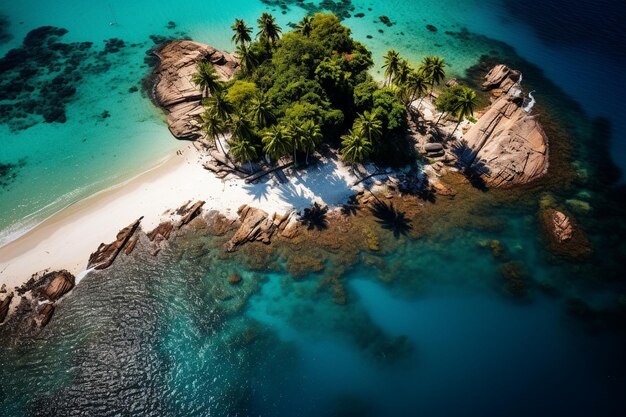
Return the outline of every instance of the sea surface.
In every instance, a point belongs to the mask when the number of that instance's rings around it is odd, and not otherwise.
[[[423,221],[442,225],[440,231],[414,240],[403,236],[380,254],[361,253],[359,262],[340,273],[348,303],[339,306],[319,284],[337,272],[337,259],[320,272],[294,278],[283,267],[257,271],[237,257],[224,259],[214,238],[190,234],[156,257],[141,254],[106,271],[88,275],[55,313],[54,319],[39,336],[0,350],[0,415],[9,417],[78,415],[91,416],[404,416],[533,415],[614,416],[625,410],[626,377],[624,323],[615,320],[626,308],[626,293],[615,248],[622,242],[602,220],[616,215],[599,188],[613,163],[626,169],[626,83],[622,82],[626,61],[626,6],[618,0],[576,1],[443,0],[311,2],[254,0],[164,2],[160,1],[0,0],[0,57],[17,48],[18,64],[8,69],[2,60],[0,83],[12,82],[11,97],[0,97],[0,244],[6,243],[67,205],[143,172],[183,145],[170,136],[162,114],[150,103],[141,84],[150,71],[149,50],[164,39],[185,37],[232,50],[230,26],[236,17],[251,23],[266,9],[274,13],[285,31],[308,11],[331,7],[375,55],[374,77],[381,78],[381,56],[391,47],[416,64],[428,53],[444,56],[454,77],[470,77],[481,56],[515,65],[525,72],[523,84],[533,91],[539,108],[564,129],[579,177],[589,175],[594,180],[554,194],[562,201],[574,198],[589,202],[592,210],[578,215],[599,255],[576,264],[549,256],[540,235],[536,204],[500,204],[491,197],[465,221],[462,213],[446,213],[450,218]],[[495,239],[505,246],[508,260],[523,265],[528,294],[520,300],[503,290],[502,262],[483,246]],[[244,278],[241,286],[229,287],[223,279],[235,270]],[[489,226],[469,221],[480,217],[491,220]],[[382,14],[391,18],[391,27],[379,22]],[[35,32],[41,26],[63,27]]]

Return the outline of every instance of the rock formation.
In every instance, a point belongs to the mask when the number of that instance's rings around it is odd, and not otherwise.
[[[488,88],[500,88],[508,92],[496,100],[483,116],[467,132],[462,143],[457,144],[457,152],[461,164],[481,174],[486,184],[493,187],[506,187],[528,183],[541,177],[548,171],[548,140],[542,128],[535,118],[524,109],[522,92],[517,83],[521,77],[520,73],[500,65],[489,71],[484,86]]]
[[[51,281],[44,287],[42,289],[40,294],[44,297],[53,302],[56,301],[71,290],[75,285],[75,280],[74,276],[65,270],[61,270],[63,271],[54,272]]]
[[[268,244],[271,243],[271,238],[277,230],[284,232],[289,224],[289,220],[292,216],[290,212],[282,216],[275,213],[270,216],[263,210],[245,205],[243,205],[238,210],[240,225],[238,229],[229,241],[225,244],[224,248],[229,252],[233,251],[239,246],[247,242],[258,241]]]
[[[205,201],[198,201],[190,207],[185,206],[184,208],[179,209],[182,216],[178,226],[179,228],[187,224],[196,217],[200,214],[201,210],[205,203]]]
[[[119,253],[120,253],[139,227],[141,221],[143,216],[117,233],[116,240],[109,244],[101,243],[97,250],[89,256],[88,269],[92,268],[99,269],[106,269],[112,264]]]
[[[7,317],[10,305],[13,298],[13,293],[9,293],[8,295],[4,297],[0,303],[0,324],[2,324],[6,318]]]
[[[573,260],[581,259],[591,254],[592,252],[589,241],[581,229],[572,217],[554,208],[544,208],[540,214],[541,220],[546,234],[549,247],[553,254],[569,258]]]
[[[202,93],[191,80],[192,75],[197,71],[197,63],[201,61],[208,61],[213,64],[223,81],[229,80],[239,68],[239,62],[235,56],[200,43],[185,40],[169,42],[155,52],[160,62],[154,73],[153,98],[157,105],[164,109],[168,115],[167,120],[170,131],[177,139],[195,140],[202,137],[201,127],[196,118],[204,111],[201,105]]]
[[[32,276],[30,280],[17,289],[15,294],[11,293],[0,303],[0,321],[3,331],[17,336],[37,333],[42,328],[48,324],[62,296],[66,294],[75,287],[75,277],[67,269],[44,273],[39,273]],[[10,307],[13,300],[14,308]]]
[[[483,82],[482,87],[485,90],[489,90],[500,89],[503,93],[507,93],[512,87],[521,81],[521,72],[509,68],[503,64],[499,64],[492,68],[485,77],[485,81]]]

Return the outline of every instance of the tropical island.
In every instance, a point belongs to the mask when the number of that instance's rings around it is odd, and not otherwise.
[[[17,289],[3,298],[0,323],[13,311],[13,326],[28,322],[33,314],[39,327],[47,324],[53,313],[55,303],[89,272],[110,267],[118,257],[130,256],[137,246],[157,256],[167,241],[189,225],[228,237],[222,248],[229,253],[252,241],[247,256],[256,256],[258,265],[264,265],[266,253],[257,245],[270,244],[272,240],[305,242],[312,247],[341,247],[352,260],[361,249],[380,251],[379,234],[371,229],[377,224],[396,238],[419,235],[414,219],[453,207],[467,189],[481,192],[527,186],[540,180],[548,171],[548,138],[531,112],[534,100],[522,93],[520,72],[499,64],[486,73],[480,91],[470,88],[464,80],[446,79],[445,58],[429,55],[414,67],[392,49],[384,57],[384,81],[376,82],[370,73],[373,63],[371,54],[332,13],[306,16],[291,31],[283,33],[272,15],[264,12],[258,20],[258,34],[240,18],[232,26],[236,52],[231,54],[197,42],[182,40],[168,41],[153,52],[160,59],[151,77],[151,98],[165,111],[171,134],[192,143],[173,160],[145,175],[152,186],[143,190],[139,180],[73,208],[77,215],[47,224],[1,249],[0,258]],[[581,257],[589,252],[588,242],[573,219],[546,202],[541,213],[553,250]],[[503,267],[508,291],[522,296],[525,292],[518,265]],[[295,276],[320,267],[314,259],[301,256],[288,259],[290,271]],[[127,224],[112,243],[96,245],[114,234],[106,222],[114,212]],[[84,243],[69,255],[60,256],[60,249],[80,235]],[[345,293],[340,283],[333,282],[338,303],[345,302]],[[35,241],[56,263],[32,248]],[[487,243],[496,255],[500,250],[498,242]],[[95,231],[91,236],[83,237],[84,228]],[[302,195],[304,183],[313,195]]]

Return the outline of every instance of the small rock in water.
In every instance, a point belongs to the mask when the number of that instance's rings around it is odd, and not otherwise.
[[[436,32],[439,30],[433,25],[430,24],[426,25],[427,30],[429,30],[431,32]]]
[[[235,285],[239,284],[242,280],[242,278],[239,274],[233,273],[228,276],[228,281],[231,285]]]
[[[169,21],[167,24],[166,28],[172,30],[170,29],[175,29],[176,27],[176,23],[172,21]]]

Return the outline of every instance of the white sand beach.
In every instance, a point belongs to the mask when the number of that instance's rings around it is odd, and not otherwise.
[[[331,206],[341,204],[353,191],[352,185],[357,179],[343,163],[329,159],[308,168],[306,172],[294,172],[283,184],[271,173],[263,183],[247,184],[241,179],[219,179],[211,172],[203,168],[203,158],[192,144],[188,143],[161,164],[130,180],[78,202],[57,213],[33,229],[0,248],[0,285],[5,284],[10,289],[27,281],[33,273],[47,269],[53,270],[66,269],[75,274],[85,270],[89,256],[103,242],[108,243],[114,240],[118,231],[143,215],[142,229],[149,232],[168,216],[167,211],[177,208],[189,201],[205,200],[205,210],[218,210],[230,217],[236,217],[238,208],[245,203],[262,209],[270,213],[275,212],[282,213],[294,209],[300,210],[316,201]]]

